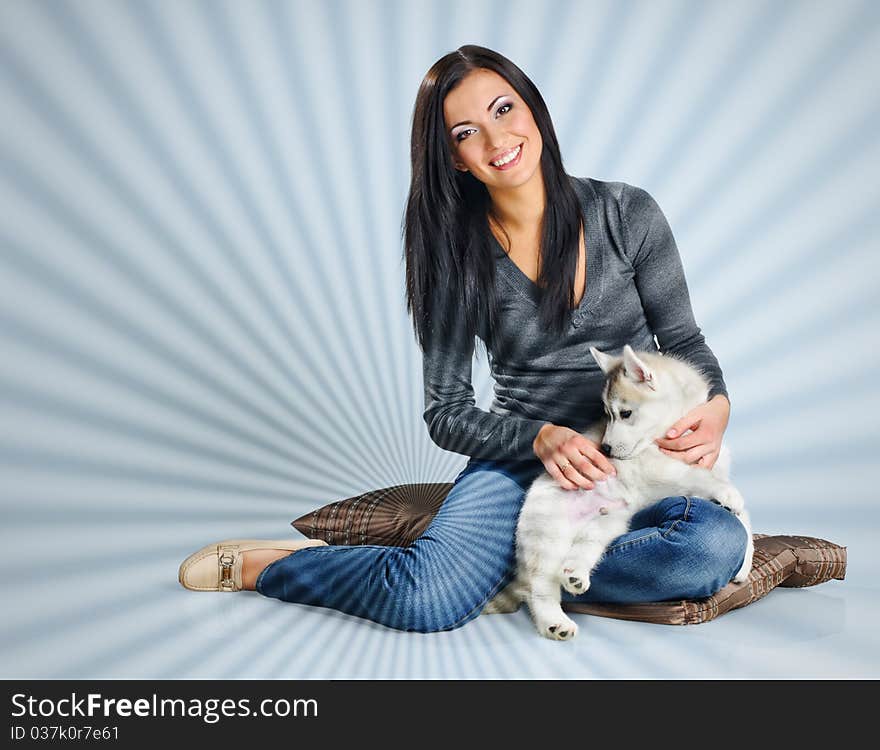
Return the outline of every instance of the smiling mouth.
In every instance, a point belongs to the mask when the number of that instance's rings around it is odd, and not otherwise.
[[[508,152],[503,158],[509,160],[505,162],[499,163],[499,160],[489,163],[493,168],[502,171],[517,165],[522,155],[523,145],[522,143]],[[510,158],[512,154],[514,158]]]

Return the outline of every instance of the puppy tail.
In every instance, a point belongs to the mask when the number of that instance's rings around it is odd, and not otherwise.
[[[484,614],[509,613],[515,612],[519,609],[523,599],[521,588],[516,580],[510,584],[487,603],[481,613]]]

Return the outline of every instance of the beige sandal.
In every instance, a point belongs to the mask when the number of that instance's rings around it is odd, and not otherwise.
[[[291,540],[255,540],[233,539],[210,544],[189,556],[179,567],[179,582],[187,589],[198,591],[213,591],[234,592],[242,589],[242,570],[243,552],[258,549],[273,549],[294,551],[308,547],[327,546],[327,542],[319,539]]]

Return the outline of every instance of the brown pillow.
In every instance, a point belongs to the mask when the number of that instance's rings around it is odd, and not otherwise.
[[[371,491],[323,506],[293,521],[292,525],[306,537],[321,539],[332,545],[373,545],[408,546],[423,533],[444,501],[454,483],[423,483],[398,485]]]
[[[728,584],[713,596],[703,599],[620,605],[595,603],[563,602],[563,609],[571,612],[665,624],[695,624],[713,619],[726,612],[746,605],[762,597],[775,587],[807,587],[833,579],[844,580],[847,561],[847,548],[814,537],[754,534],[755,552],[751,573],[745,582]],[[424,483],[397,485],[330,503],[293,521],[292,525],[306,537],[322,539],[333,545],[372,545],[408,546],[425,531],[454,483]]]
[[[562,607],[565,611],[663,624],[697,624],[713,619],[731,610],[745,606],[763,597],[775,587],[803,587],[815,585],[833,579],[844,580],[847,562],[847,548],[814,537],[754,534],[755,551],[751,571],[746,581],[739,583],[730,582],[712,596],[702,599],[632,604],[612,604],[563,602]]]

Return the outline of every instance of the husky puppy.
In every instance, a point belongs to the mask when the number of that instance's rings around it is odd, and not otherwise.
[[[590,587],[590,574],[612,540],[627,532],[632,514],[668,496],[687,495],[714,499],[734,513],[745,526],[749,540],[743,565],[733,580],[743,582],[751,569],[753,546],[750,521],[741,494],[729,480],[730,454],[724,445],[712,469],[688,464],[663,454],[653,440],[662,437],[677,420],[708,399],[709,386],[704,376],[687,362],[672,355],[647,352],[636,353],[627,344],[620,357],[589,349],[607,378],[602,396],[607,417],[581,434],[599,444],[616,469],[618,476],[596,483],[593,490],[566,490],[546,471],[535,479],[526,495],[516,531],[517,579],[485,606],[484,613],[515,611],[525,600],[539,634],[563,641],[575,637],[578,627],[560,608],[560,585],[573,594],[582,594]]]

